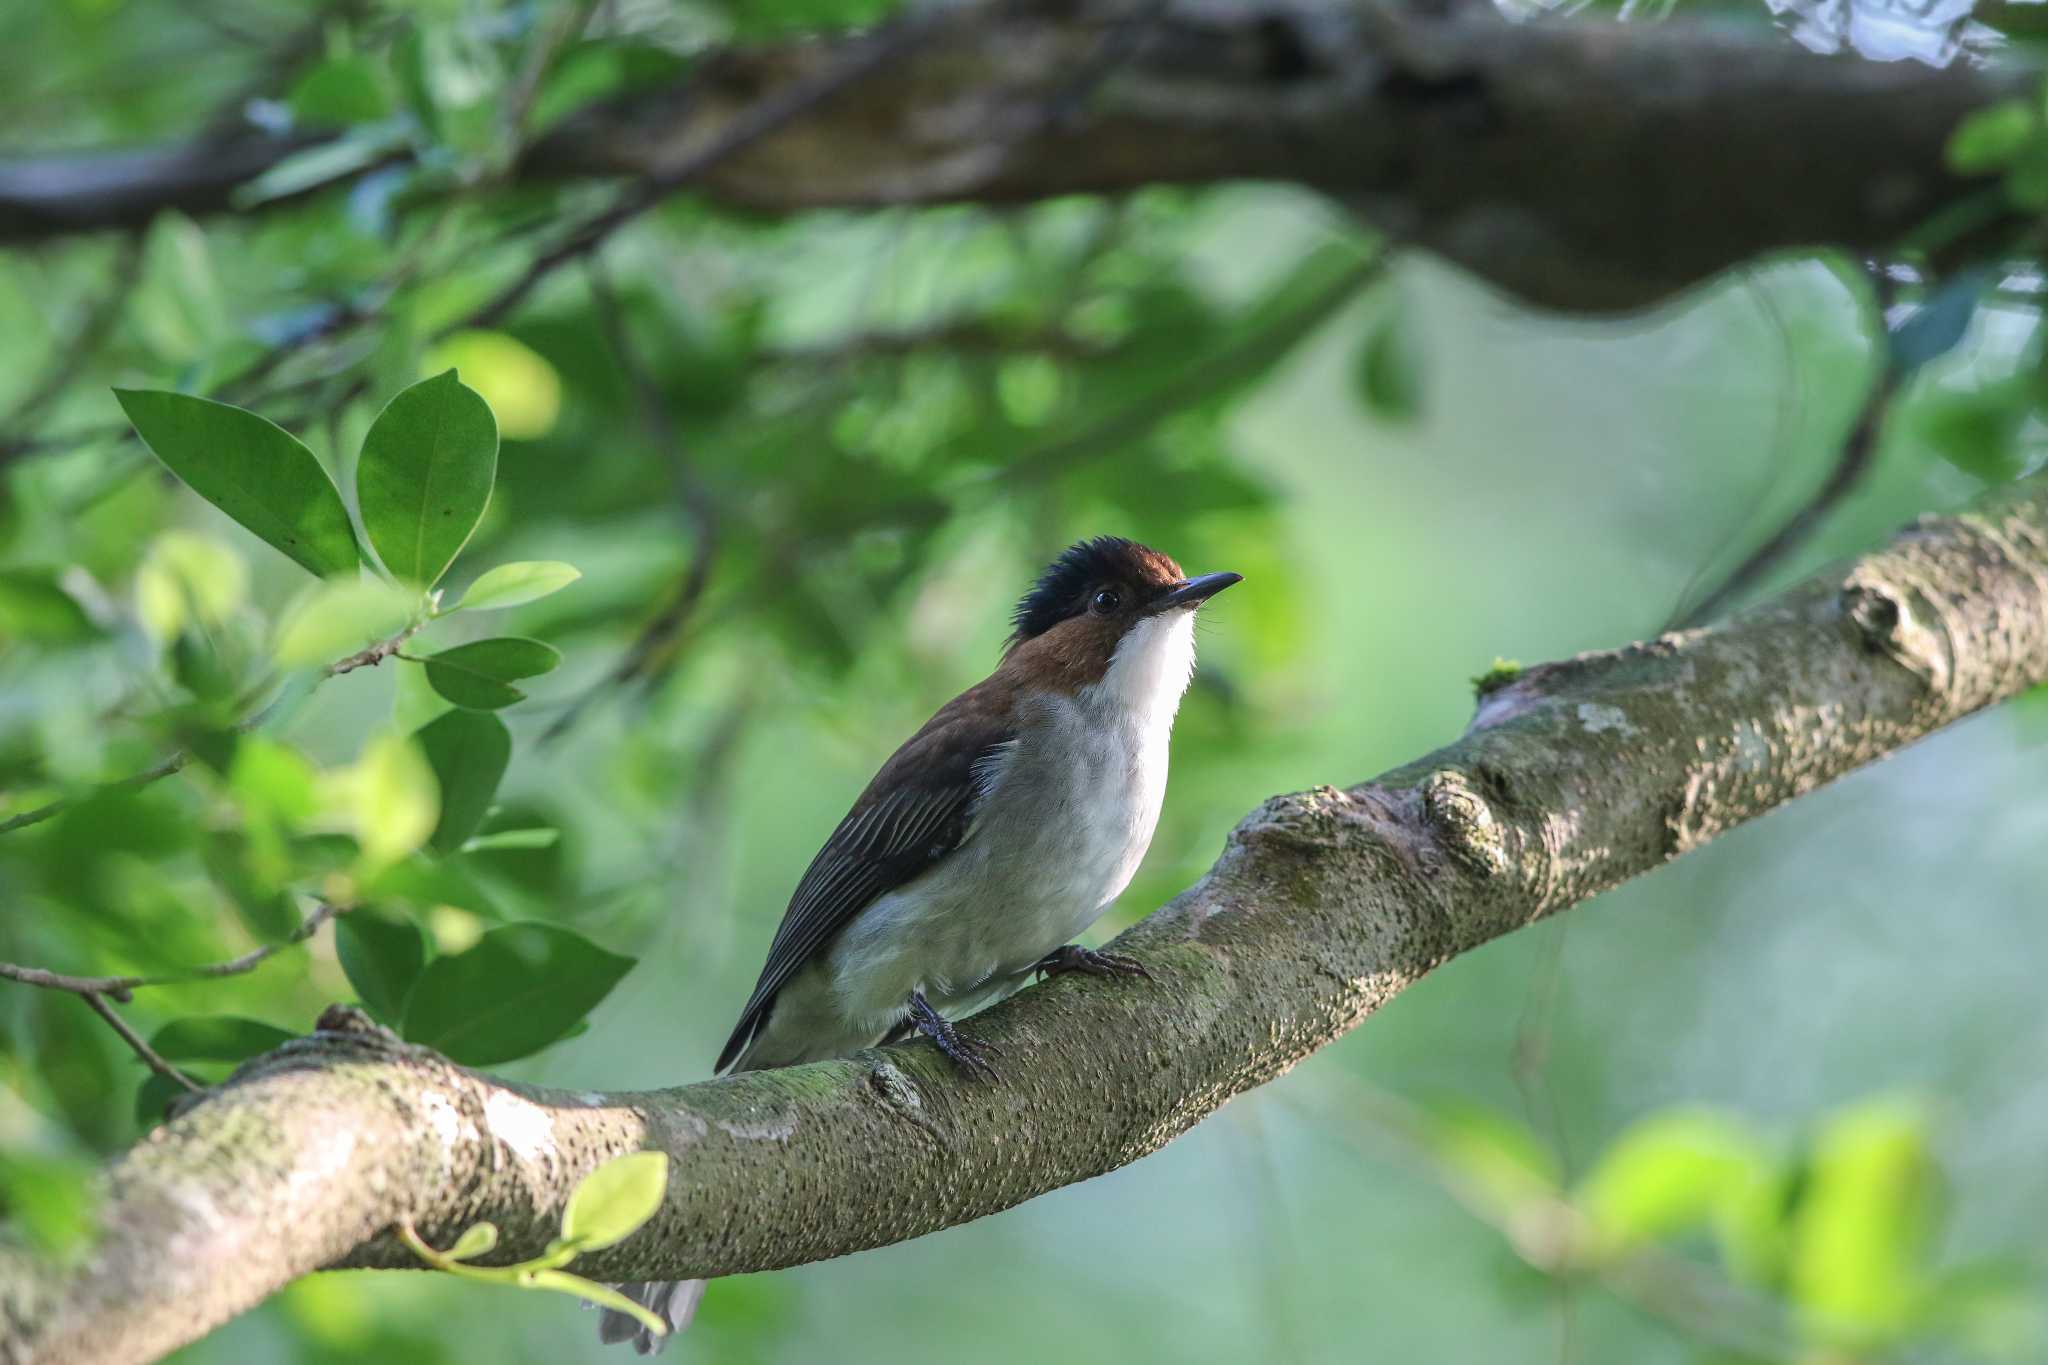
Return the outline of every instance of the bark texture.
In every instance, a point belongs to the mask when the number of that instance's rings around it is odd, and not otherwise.
[[[599,1279],[684,1278],[780,1267],[884,1245],[995,1212],[1150,1154],[1240,1092],[1283,1073],[1444,960],[1648,870],[1796,796],[2048,677],[2048,476],[2033,477],[1959,515],[1921,519],[1882,550],[1721,625],[1535,668],[1486,696],[1466,736],[1433,754],[1349,791],[1326,787],[1269,801],[1240,824],[1211,873],[1116,942],[1148,964],[1151,983],[1064,978],[983,1014],[973,1027],[1003,1046],[1003,1084],[964,1078],[925,1044],[654,1092],[603,1095],[509,1085],[395,1041],[349,1010],[330,1010],[317,1033],[246,1065],[224,1089],[150,1135],[109,1172],[104,1236],[84,1263],[62,1268],[0,1250],[0,1361],[117,1364],[154,1359],[319,1267],[412,1265],[389,1229],[407,1219],[439,1246],[479,1219],[499,1224],[505,1259],[535,1255],[556,1230],[567,1193],[595,1165],[624,1151],[660,1147],[675,1163],[664,1209],[645,1230],[575,1267]]]
[[[1692,24],[1505,23],[1481,5],[1321,5],[1254,0],[1156,5],[1118,2],[972,6],[927,26],[888,61],[821,98],[776,133],[697,166],[750,112],[775,106],[846,59],[847,42],[796,42],[726,52],[700,64],[679,84],[585,110],[542,137],[517,169],[527,179],[621,175],[762,211],[973,200],[988,203],[1240,179],[1290,181],[1338,196],[1401,241],[1431,249],[1528,300],[1573,311],[1636,308],[1766,251],[1823,245],[1878,251],[1977,187],[1948,174],[1941,154],[1951,130],[1974,108],[2034,86],[2032,73],[1815,57],[1766,30]],[[305,144],[238,134],[226,143],[0,161],[0,241],[140,223],[164,206],[202,213],[227,208],[237,187]]]

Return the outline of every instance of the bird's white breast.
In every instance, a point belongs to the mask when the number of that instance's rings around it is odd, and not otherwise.
[[[1125,636],[1102,680],[1070,696],[1043,692],[1020,700],[1018,736],[982,766],[983,792],[971,830],[960,848],[923,877],[880,898],[850,925],[829,956],[834,1003],[856,1032],[873,1025],[876,1037],[900,1016],[911,991],[923,990],[940,1009],[956,1015],[1013,989],[1036,961],[1085,930],[1130,882],[1153,836],[1165,790],[1172,720],[1193,671],[1193,611],[1174,611],[1140,621]]]

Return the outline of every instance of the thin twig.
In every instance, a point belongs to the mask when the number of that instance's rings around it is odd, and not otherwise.
[[[618,663],[556,719],[543,734],[543,742],[552,741],[570,729],[596,695],[639,679],[690,624],[707,592],[720,543],[722,516],[717,497],[694,469],[663,394],[633,344],[619,298],[600,262],[593,257],[585,263],[594,309],[608,345],[635,394],[643,424],[669,460],[677,498],[695,536],[692,556],[667,603],[643,628]]]
[[[1350,267],[1321,292],[1251,336],[1199,360],[1178,375],[1127,406],[1082,429],[1056,439],[1020,457],[992,476],[1006,482],[1029,483],[1052,477],[1103,448],[1116,446],[1145,434],[1181,410],[1215,394],[1286,354],[1296,343],[1334,315],[1360,290],[1379,279],[1389,258],[1383,251]]]
[[[1864,405],[1843,444],[1825,482],[1773,534],[1747,556],[1722,582],[1671,623],[1673,628],[1687,628],[1704,623],[1775,568],[1814,531],[1823,519],[1857,486],[1873,464],[1887,416],[1898,389],[1899,376],[1894,368],[1887,365],[1874,380]]]
[[[353,907],[322,900],[287,938],[277,943],[261,945],[231,959],[164,974],[148,975],[81,977],[0,962],[0,979],[83,995],[103,995],[125,1003],[136,989],[175,985],[245,974],[279,952],[310,939],[330,920]]]
[[[172,1080],[191,1093],[200,1093],[203,1087],[155,1051],[98,992],[88,991],[81,993],[81,997],[127,1044],[153,1071]]]
[[[524,143],[526,124],[543,83],[564,48],[580,36],[597,8],[598,0],[578,0],[558,15],[555,23],[533,40],[525,61],[501,105],[500,134],[508,165],[516,159]]]
[[[426,624],[422,619],[411,624],[397,634],[331,664],[321,673],[323,678],[338,676],[366,667],[375,667],[388,658],[398,656],[406,643]]]
[[[1826,479],[1792,515],[1718,584],[1691,607],[1676,614],[1666,628],[1691,628],[1712,619],[1734,600],[1779,566],[1860,483],[1874,464],[1886,419],[1906,374],[1886,356],[1881,363],[1855,421],[1844,440]],[[1881,326],[1892,287],[1886,275],[1879,273],[1872,277],[1878,296],[1877,314]],[[1879,348],[1888,344],[1880,331]]]
[[[590,217],[533,260],[519,277],[469,316],[443,330],[449,332],[494,325],[513,310],[553,271],[594,251],[618,229],[691,180],[794,121],[900,57],[907,48],[934,32],[949,11],[937,6],[852,45],[840,59],[818,73],[778,91],[740,113],[701,148],[660,173],[648,177],[608,208]]]

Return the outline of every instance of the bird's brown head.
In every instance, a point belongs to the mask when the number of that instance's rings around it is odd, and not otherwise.
[[[1210,597],[1242,579],[1237,573],[1217,573],[1188,578],[1172,557],[1126,538],[1103,536],[1073,544],[1047,567],[1016,607],[1014,630],[1005,651],[1009,664],[1072,688],[1102,679],[1125,637],[1148,621],[1193,610]]]

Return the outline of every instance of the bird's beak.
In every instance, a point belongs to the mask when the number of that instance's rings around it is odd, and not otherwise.
[[[1209,598],[1242,580],[1242,575],[1230,571],[1198,576],[1184,581],[1169,590],[1154,602],[1154,611],[1163,611],[1183,607],[1196,607]]]

